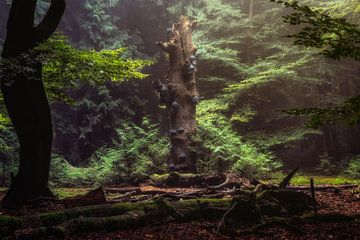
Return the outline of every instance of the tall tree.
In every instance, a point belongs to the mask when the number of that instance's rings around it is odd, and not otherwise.
[[[10,80],[3,80],[1,84],[1,90],[3,94],[6,107],[17,134],[20,145],[20,161],[19,172],[13,180],[7,194],[3,200],[5,205],[14,205],[23,204],[33,199],[40,198],[44,196],[53,196],[48,187],[49,169],[51,156],[52,136],[52,125],[49,105],[42,81],[42,66],[41,62],[31,50],[40,43],[48,39],[56,29],[60,21],[65,9],[65,0],[51,0],[51,6],[41,22],[36,26],[34,26],[34,18],[37,0],[14,0],[11,7],[7,28],[7,35],[2,54],[3,58],[15,63],[18,69],[24,70],[14,72],[9,68],[9,72]]]

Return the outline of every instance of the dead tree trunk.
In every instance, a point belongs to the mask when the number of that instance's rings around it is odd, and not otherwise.
[[[165,82],[158,82],[158,87],[161,103],[167,106],[170,117],[170,128],[171,146],[169,164],[169,170],[174,171],[191,172],[195,172],[195,156],[188,150],[192,143],[191,137],[196,133],[196,106],[199,101],[199,94],[196,87],[195,75],[196,71],[196,56],[195,58],[196,48],[192,41],[192,30],[196,23],[195,21],[191,21],[186,17],[182,16],[179,22],[167,30],[168,37],[167,42],[157,42],[157,45],[164,51],[169,54],[169,71]]]
[[[17,134],[20,145],[20,160],[19,171],[17,175],[12,181],[6,196],[3,200],[6,205],[17,205],[23,204],[30,200],[52,195],[48,187],[48,183],[52,140],[52,128],[49,104],[42,81],[42,63],[37,58],[35,53],[30,53],[33,48],[40,43],[48,39],[52,33],[56,30],[65,9],[65,0],[51,0],[51,4],[49,9],[42,21],[38,26],[34,26],[34,16],[37,0],[13,0],[7,27],[7,36],[4,45],[2,56],[5,59],[15,60],[17,68],[22,70],[14,72],[10,68],[2,75],[11,79],[2,79],[1,84],[1,90],[3,94],[6,107]]]
[[[253,18],[254,12],[254,1],[252,0],[250,0],[249,5],[249,17],[250,19]]]

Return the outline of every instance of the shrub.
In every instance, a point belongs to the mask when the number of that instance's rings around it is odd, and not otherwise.
[[[166,161],[168,154],[168,147],[166,138],[161,137],[158,131],[158,126],[150,123],[150,121],[145,117],[140,127],[132,123],[127,121],[123,123],[121,128],[117,129],[117,138],[113,145],[104,147],[96,152],[91,159],[88,167],[75,167],[68,163],[65,159],[58,155],[54,155],[51,171],[51,180],[56,185],[90,185],[139,180],[146,178],[151,174],[156,173],[163,173],[166,168]]]
[[[231,124],[221,112],[226,109],[226,105],[221,102],[221,100],[215,99],[213,100],[206,100],[199,105],[198,112],[199,129],[198,134],[196,139],[197,143],[198,161],[197,166],[199,172],[213,172],[236,171],[240,171],[249,177],[252,177],[262,175],[266,175],[272,171],[281,167],[281,163],[275,160],[273,154],[267,151],[257,149],[253,144],[247,143],[234,131],[231,128]]]
[[[347,168],[345,171],[345,173],[349,175],[350,177],[359,178],[360,178],[360,155],[357,155],[351,159]]]

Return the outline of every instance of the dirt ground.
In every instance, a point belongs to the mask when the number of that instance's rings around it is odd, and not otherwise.
[[[255,239],[264,240],[278,240],[287,239],[291,240],[295,239],[304,240],[330,240],[334,239],[341,240],[360,240],[360,222],[332,223],[322,223],[310,221],[295,225],[295,230],[279,224],[273,224],[247,234],[239,233],[235,231],[220,234],[216,234],[217,222],[204,222],[174,223],[157,226],[149,226],[134,229],[108,233],[106,232],[98,232],[89,234],[73,236],[66,238],[69,240],[79,240],[92,239],[97,240],[128,239],[141,240],[145,239],[154,240],[160,239],[167,240],[173,240],[202,239],[206,240],[219,239],[238,239],[251,240]],[[317,192],[317,199],[319,203],[319,215],[340,213],[351,216],[360,216],[360,199],[358,194],[351,188],[346,190],[332,190]],[[41,207],[34,209],[23,209],[15,211],[5,211],[0,209],[0,214],[21,215],[25,215],[62,209],[63,205],[59,203],[51,206]],[[0,199],[5,194],[0,191]],[[169,191],[175,191],[170,188]]]

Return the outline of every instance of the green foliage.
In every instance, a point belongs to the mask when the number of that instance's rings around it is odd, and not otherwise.
[[[125,49],[107,50],[96,51],[92,50],[80,50],[71,46],[66,37],[60,34],[55,34],[52,38],[34,49],[30,55],[25,55],[18,59],[2,60],[0,71],[3,82],[11,83],[14,74],[21,74],[31,75],[34,70],[30,67],[28,67],[29,63],[34,62],[34,54],[43,64],[43,68],[42,73],[47,92],[50,98],[59,99],[67,97],[66,90],[79,88],[79,82],[85,82],[91,84],[103,85],[109,81],[117,82],[122,81],[128,81],[135,78],[142,79],[148,76],[140,72],[141,69],[151,64],[151,61],[139,60],[134,60],[123,57]],[[25,61],[26,65],[21,64]]]
[[[87,13],[80,27],[87,33],[91,43],[96,49],[104,49],[109,48],[109,45],[113,45],[112,41],[115,38],[122,39],[122,32],[117,28],[115,24],[120,18],[114,16],[109,13],[109,10],[115,7],[119,2],[119,0],[107,0],[103,1],[91,0],[86,0],[83,6]]]
[[[8,135],[9,131],[9,126],[10,124],[9,119],[1,114],[0,115],[0,132],[1,136],[3,136]],[[7,138],[6,137],[2,137],[0,140],[0,151],[8,151],[11,146],[9,146],[9,142]]]
[[[125,121],[117,131],[117,137],[112,146],[105,146],[94,154],[90,161],[89,165],[85,167],[75,167],[70,164],[60,156],[55,156],[53,160],[51,171],[51,178],[54,184],[61,185],[90,185],[126,181],[146,178],[151,174],[164,172],[166,168],[166,163],[168,152],[167,140],[159,135],[157,125],[152,125],[146,117],[140,126]]]
[[[200,172],[209,172],[240,171],[250,177],[270,174],[270,172],[280,168],[281,164],[277,161],[271,153],[267,151],[261,151],[251,144],[245,142],[237,133],[232,130],[228,119],[226,119],[222,113],[226,108],[226,104],[219,99],[205,100],[199,105],[198,112],[199,132],[197,141],[198,143],[197,150],[200,160],[198,164],[198,168]]]
[[[283,25],[281,16],[286,12],[279,6],[275,6],[267,1],[257,1],[256,5],[257,9],[251,19],[248,15],[248,6],[237,1],[205,0],[198,8],[188,7],[187,13],[199,20],[194,33],[194,41],[198,47],[199,61],[199,80],[202,94],[212,101],[218,99],[224,103],[220,113],[226,120],[230,120],[232,130],[257,147],[265,150],[280,146],[291,147],[300,140],[320,132],[302,127],[302,121],[282,113],[279,109],[287,109],[296,106],[306,106],[312,103],[328,102],[339,93],[329,92],[321,97],[318,89],[328,85],[341,82],[335,64],[327,62],[318,57],[316,52],[293,46],[289,40],[283,37],[289,31],[288,27]]]
[[[350,176],[351,177],[359,179],[360,177],[360,155],[356,156],[351,159],[350,160],[348,168],[345,170],[345,174]]]
[[[318,48],[321,48],[321,53],[330,58],[339,59],[343,57],[350,57],[360,61],[360,30],[359,26],[349,23],[346,19],[333,17],[323,13],[318,10],[314,10],[307,6],[302,6],[296,1],[284,2],[286,7],[291,7],[295,12],[284,17],[284,21],[292,25],[296,25],[307,24],[296,34],[288,36],[291,37],[296,37],[295,44]]]
[[[23,219],[17,217],[7,216],[0,216],[0,236],[6,236],[10,234],[16,230],[20,228],[24,225],[24,223]]]
[[[250,134],[246,134],[246,140],[253,143],[260,148],[269,149],[272,147],[279,146],[279,145],[291,147],[293,144],[301,140],[303,140],[312,135],[321,135],[322,133],[321,131],[310,129],[294,128],[296,129],[284,129],[279,133],[271,134],[273,133],[254,132]]]
[[[139,100],[132,90],[122,96],[124,96],[132,94],[132,99],[130,104],[125,102],[126,98],[116,99],[111,96],[107,87],[112,84],[119,87],[116,83],[123,83],[132,80],[145,78],[147,75],[140,72],[143,67],[151,64],[151,61],[136,60],[132,60],[123,56],[125,49],[95,51],[81,50],[72,47],[66,38],[62,35],[56,33],[50,40],[39,46],[29,55],[26,55],[19,59],[2,60],[1,69],[2,81],[8,84],[11,84],[13,74],[24,74],[31,76],[33,69],[30,67],[25,67],[19,62],[25,62],[25,66],[34,61],[33,56],[37,57],[43,64],[43,79],[50,100],[67,101],[72,102],[75,109],[82,109],[87,108],[87,115],[83,115],[84,121],[78,126],[71,126],[68,119],[58,111],[53,111],[53,115],[60,120],[55,122],[56,129],[56,133],[61,132],[60,136],[66,134],[68,138],[75,134],[78,140],[85,140],[90,134],[100,130],[99,126],[101,126],[102,131],[114,128],[119,127],[115,120],[121,116],[134,115],[134,111],[129,108],[135,105],[139,105]],[[6,152],[7,157],[2,158],[6,167],[6,175],[10,175],[7,173],[14,170],[17,147],[17,141],[9,120],[6,115],[0,114],[0,152]],[[83,89],[85,85],[89,86],[93,86],[92,92],[96,91],[97,100],[82,98],[76,93],[79,89]],[[110,132],[106,140],[110,142],[114,133]],[[0,113],[6,111],[2,103]],[[65,107],[63,103],[61,108],[63,111]],[[106,143],[100,141],[97,145]],[[67,106],[68,112],[72,111]],[[2,102],[1,97],[0,93],[0,102]]]
[[[322,54],[329,58],[339,60],[340,58],[349,57],[356,60],[360,60],[360,30],[359,25],[352,24],[344,18],[340,18],[338,14],[334,17],[322,12],[319,10],[315,10],[307,6],[302,6],[296,1],[284,2],[285,6],[293,9],[295,12],[284,17],[284,21],[292,25],[299,25],[302,27],[298,33],[288,36],[295,38],[295,44],[310,47],[314,47],[320,49]],[[316,108],[296,108],[286,112],[294,116],[304,115],[310,117],[309,126],[316,128],[327,123],[334,124],[340,122],[349,126],[359,125],[360,121],[360,97],[356,96],[348,99],[343,103],[334,107]],[[330,3],[329,12],[336,12],[339,6],[350,7],[347,2],[340,1],[335,3]],[[343,10],[344,15],[341,17],[347,16],[350,11],[355,15],[359,13],[359,2],[350,1],[350,6],[354,7],[353,11]]]
[[[66,89],[77,88],[79,81],[85,81],[91,84],[103,85],[108,81],[124,81],[136,78],[141,79],[146,77],[147,75],[140,72],[142,68],[151,64],[151,61],[137,60],[133,60],[121,57],[125,49],[93,51],[95,50],[80,50],[72,47],[65,37],[61,35],[56,35],[48,41],[36,48],[35,51],[40,53],[41,59],[44,64],[43,71],[43,78],[45,83],[49,83],[47,87],[50,93],[55,93],[58,97]]]
[[[317,128],[325,124],[335,124],[340,122],[348,126],[354,126],[360,124],[360,96],[355,96],[357,97],[350,98],[340,105],[334,107],[322,108],[314,108],[292,109],[286,112],[289,114],[297,116],[308,116],[310,119],[308,123],[310,127]]]
[[[306,185],[305,186],[310,184],[310,179],[314,179],[315,184],[318,185],[335,185],[354,184],[358,184],[360,180],[356,179],[353,179],[348,177],[336,176],[327,176],[301,175],[297,175],[299,176],[295,176],[291,181],[291,184],[297,186],[295,185],[302,186]],[[282,180],[278,179],[277,182]]]
[[[332,162],[333,159],[326,154],[320,156],[320,162],[319,169],[322,174],[326,176],[327,175],[336,175],[334,174],[339,173],[337,166],[334,164]]]
[[[76,102],[72,105],[68,105],[58,102],[52,104],[54,110],[53,114],[55,135],[57,136],[57,140],[54,146],[54,150],[76,165],[88,163],[88,158],[96,151],[103,146],[111,143],[117,137],[117,129],[121,128],[124,120],[133,121],[138,123],[144,115],[144,109],[145,101],[139,97],[137,89],[140,83],[132,81],[131,82],[121,83],[112,82],[108,83],[104,86],[89,86],[87,83],[80,88],[71,93],[76,97]],[[66,144],[71,141],[74,144]]]

